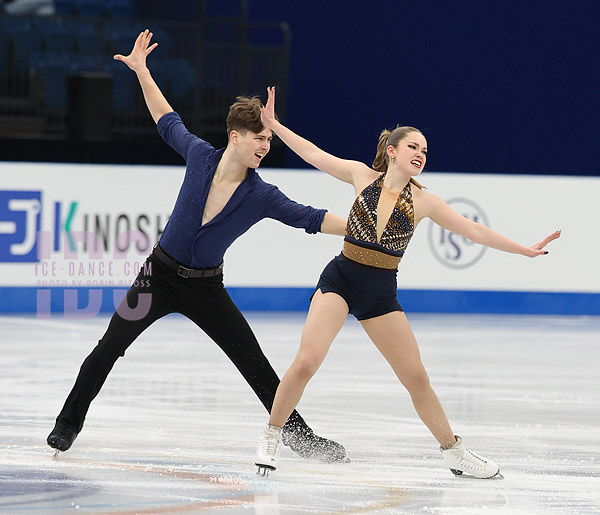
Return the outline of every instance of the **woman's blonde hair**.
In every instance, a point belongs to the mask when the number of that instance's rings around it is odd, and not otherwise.
[[[422,134],[419,129],[409,126],[398,126],[391,131],[384,129],[380,134],[375,158],[372,164],[373,169],[383,173],[387,171],[389,164],[389,157],[386,150],[389,145],[397,147],[398,143],[406,137],[410,133],[415,132]],[[409,181],[421,189],[425,187],[413,178]]]

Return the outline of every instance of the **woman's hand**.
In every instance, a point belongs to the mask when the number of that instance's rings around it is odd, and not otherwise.
[[[147,29],[140,33],[135,42],[131,52],[127,57],[120,54],[114,55],[113,59],[123,61],[130,69],[137,73],[146,69],[146,57],[159,45],[156,42],[149,46],[153,34]]]
[[[261,120],[265,127],[272,129],[273,124],[276,120],[275,115],[275,87],[267,87],[268,97],[266,105],[267,106],[261,107]]]
[[[543,250],[546,245],[552,241],[560,237],[562,231],[558,230],[560,231],[556,231],[548,236],[540,242],[528,248],[525,255],[529,257],[536,257],[542,255],[548,254],[549,251]]]

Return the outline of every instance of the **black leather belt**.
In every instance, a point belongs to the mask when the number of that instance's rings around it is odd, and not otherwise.
[[[154,248],[154,253],[159,260],[173,270],[176,271],[178,276],[185,278],[194,278],[211,277],[222,274],[223,266],[223,262],[215,268],[206,268],[200,269],[188,268],[180,264],[165,253],[157,242]]]

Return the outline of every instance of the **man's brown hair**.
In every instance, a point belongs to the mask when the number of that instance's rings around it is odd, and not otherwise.
[[[260,133],[265,127],[261,120],[261,116],[260,109],[263,105],[258,96],[248,97],[242,96],[238,96],[235,103],[230,106],[226,122],[228,136],[234,130],[243,133],[250,131],[254,133]]]

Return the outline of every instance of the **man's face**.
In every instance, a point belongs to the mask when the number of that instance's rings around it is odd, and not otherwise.
[[[270,129],[265,128],[259,133],[255,133],[249,130],[244,133],[238,132],[236,145],[238,154],[243,163],[249,168],[258,168],[263,159],[269,151],[273,135]]]

